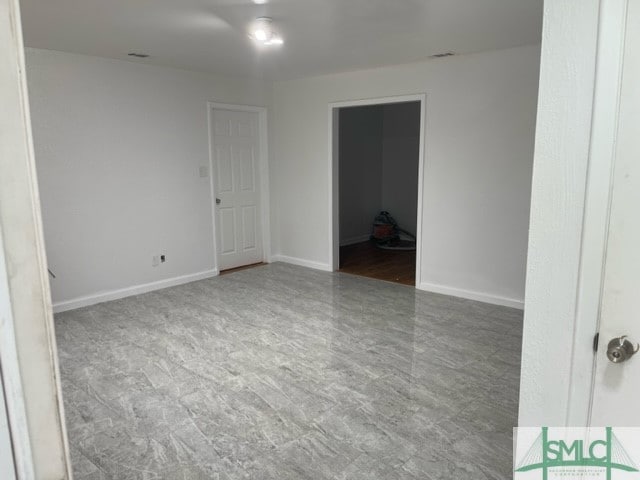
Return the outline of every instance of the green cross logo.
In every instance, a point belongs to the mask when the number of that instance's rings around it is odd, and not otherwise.
[[[602,439],[597,439],[587,443],[581,439],[575,440],[569,444],[563,440],[549,440],[548,427],[542,427],[541,432],[516,467],[515,472],[525,472],[540,469],[542,473],[542,479],[547,480],[549,468],[568,467],[580,467],[605,468],[607,480],[611,480],[613,470],[620,470],[628,472],[635,472],[639,471],[629,455],[623,447],[613,431],[612,427],[606,427],[606,437]]]

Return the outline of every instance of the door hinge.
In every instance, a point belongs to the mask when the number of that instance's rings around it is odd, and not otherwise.
[[[596,352],[597,352],[598,348],[599,338],[599,332],[598,332],[594,335],[593,342],[593,351]]]

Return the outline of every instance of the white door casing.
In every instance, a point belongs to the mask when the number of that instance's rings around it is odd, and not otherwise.
[[[636,302],[640,295],[640,198],[640,138],[637,133],[640,119],[640,27],[640,0],[628,0],[627,5],[626,30],[624,36],[624,53],[618,106],[617,135],[614,153],[610,212],[602,295],[598,346],[591,407],[590,424],[594,426],[613,426],[640,427],[640,411],[637,407],[640,390],[640,353],[621,364],[613,364],[607,357],[607,346],[611,339],[625,335],[636,345],[640,340],[640,323]]]
[[[18,0],[0,0],[0,125],[0,251],[0,357],[2,367],[3,407],[6,399],[6,411],[10,427],[14,464],[18,479],[71,479],[71,468],[62,400],[53,320],[32,139],[19,4]]]
[[[224,270],[260,262],[264,260],[263,247],[263,209],[261,191],[261,149],[259,113],[253,111],[235,110],[214,107],[210,115],[212,179],[214,197],[215,239],[218,270]]]
[[[601,333],[598,355],[594,355],[593,342],[600,318],[614,153],[617,129],[627,0],[546,0],[544,6],[544,20],[530,226],[519,410],[519,426],[598,426],[599,422],[590,420],[596,360],[606,347],[607,338]]]
[[[339,112],[341,108],[409,102],[420,102],[420,128],[418,162],[418,191],[416,229],[416,264],[415,269],[416,289],[422,284],[421,273],[422,256],[423,202],[425,139],[426,113],[426,93],[404,95],[332,102],[328,106],[328,150],[329,154],[328,165],[328,173],[330,189],[328,212],[329,210],[329,250],[328,254],[330,265],[329,271],[336,271],[339,267],[339,214],[340,210],[339,199],[339,151],[338,147],[339,133]]]
[[[12,441],[9,428],[9,422],[7,414],[7,409],[2,381],[1,372],[0,373],[0,478],[8,480],[12,480],[16,478],[16,471],[13,458],[13,452]]]

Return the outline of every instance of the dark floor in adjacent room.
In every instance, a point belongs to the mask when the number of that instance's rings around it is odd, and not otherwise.
[[[56,323],[62,385],[75,479],[292,480],[464,480],[509,479],[512,471],[512,429],[517,420],[522,311],[424,292],[409,287],[341,273],[328,273],[277,263],[59,314]]]
[[[379,248],[371,241],[340,247],[340,272],[348,273],[407,285],[415,285],[415,272],[416,254],[415,250],[411,251],[387,250]]]

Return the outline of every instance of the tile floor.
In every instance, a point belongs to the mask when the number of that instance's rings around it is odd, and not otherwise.
[[[512,432],[517,416],[522,311],[417,291],[410,287],[338,273],[327,273],[276,263],[211,279],[59,314],[56,323],[64,400],[76,479],[253,479],[260,480],[385,479],[511,479]]]

